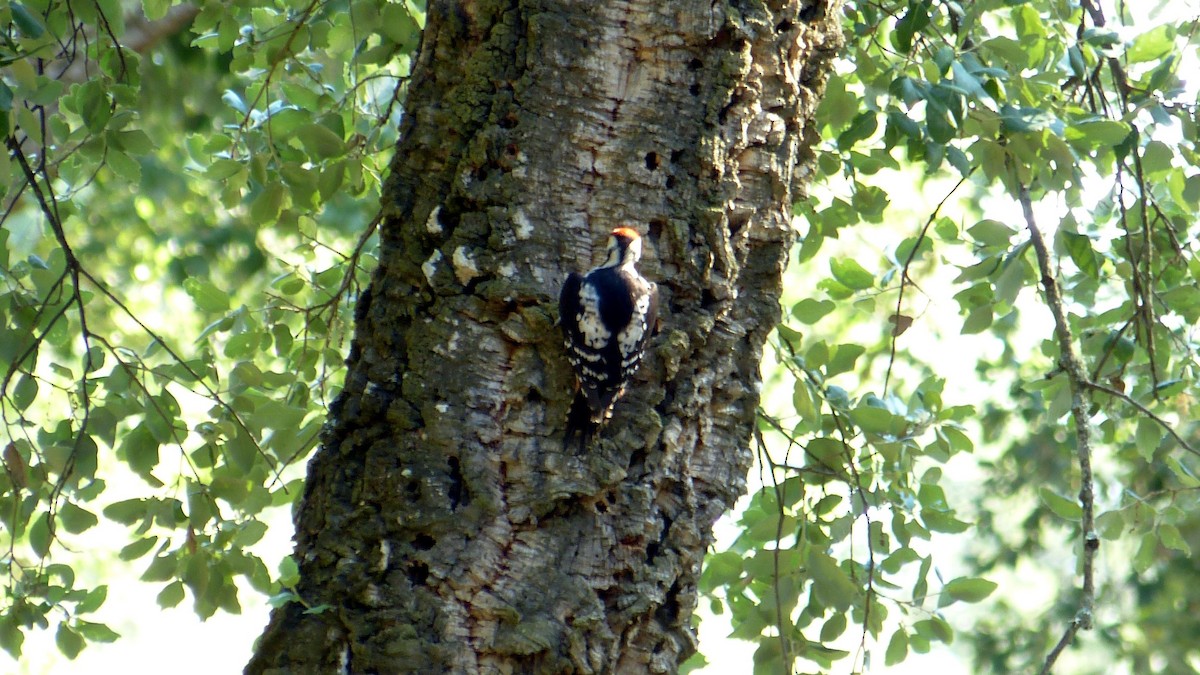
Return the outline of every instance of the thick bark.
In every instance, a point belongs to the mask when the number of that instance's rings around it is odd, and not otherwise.
[[[358,307],[358,323],[344,391],[335,405],[297,517],[296,551],[304,603],[276,610],[247,672],[671,672],[695,649],[690,620],[711,525],[744,491],[764,338],[778,319],[781,276],[793,238],[790,204],[799,197],[814,135],[810,121],[838,38],[830,2],[677,0],[668,2],[432,1],[385,199],[380,268]],[[608,229],[629,224],[647,235],[643,274],[660,284],[662,326],[633,385],[590,452],[563,451],[561,436],[573,385],[556,321],[556,293],[567,272],[589,268]]]

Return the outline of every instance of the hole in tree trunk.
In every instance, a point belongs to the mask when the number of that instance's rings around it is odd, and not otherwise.
[[[424,585],[429,575],[429,568],[424,562],[412,562],[407,571],[407,575],[411,583],[415,586]]]
[[[448,491],[451,509],[457,509],[460,505],[464,506],[468,505],[470,500],[466,490],[464,481],[458,457],[449,457],[448,460],[450,484]]]
[[[665,626],[673,626],[677,624],[679,615],[680,608],[678,600],[678,595],[680,591],[678,579],[672,585],[666,594],[662,605],[656,610],[655,615],[659,622]]]

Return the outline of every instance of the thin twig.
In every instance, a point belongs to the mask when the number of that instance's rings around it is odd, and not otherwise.
[[[1052,667],[1062,652],[1073,640],[1081,626],[1078,618],[1071,622],[1061,638],[1048,655],[1041,671],[1041,675],[1049,675]]]
[[[1035,220],[1028,188],[1022,183],[1019,187],[1019,199],[1030,235],[1030,241],[1035,251],[1047,303],[1054,319],[1056,336],[1060,351],[1059,363],[1067,375],[1072,397],[1071,412],[1074,424],[1081,483],[1079,497],[1082,509],[1081,526],[1083,537],[1082,570],[1082,589],[1079,608],[1060,641],[1047,657],[1041,671],[1042,675],[1048,675],[1061,652],[1070,644],[1079,630],[1092,629],[1095,603],[1094,564],[1100,541],[1094,526],[1094,479],[1091,463],[1092,447],[1089,413],[1090,403],[1089,388],[1091,384],[1074,344],[1060,292],[1055,277],[1045,239]]]
[[[927,233],[943,207],[954,193],[963,185],[974,170],[974,169],[962,177],[937,205],[926,221],[902,266],[895,314],[896,320],[891,337],[890,354],[883,387],[885,394],[888,390],[890,379],[895,361],[900,323],[900,318],[903,306],[903,301],[906,287],[909,281],[909,270]]]
[[[1125,393],[1094,381],[1086,381],[1085,385],[1090,388],[1120,399],[1134,407],[1141,413],[1156,422],[1174,438],[1185,451],[1200,456],[1200,451],[1189,444],[1168,422],[1145,406]]]
[[[781,579],[780,547],[783,536],[783,529],[786,519],[784,509],[784,494],[775,471],[775,464],[769,455],[760,429],[756,425],[755,435],[760,455],[760,466],[764,458],[770,467],[770,474],[778,511],[773,556],[773,581],[772,586],[774,594],[777,626],[781,652],[781,671],[786,674],[791,672],[794,662],[791,652],[789,634],[791,633],[790,626],[786,627],[780,587]]]

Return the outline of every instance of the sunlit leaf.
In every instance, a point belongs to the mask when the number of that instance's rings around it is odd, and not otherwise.
[[[1069,520],[1080,520],[1082,513],[1081,506],[1077,500],[1069,499],[1060,495],[1050,488],[1046,486],[1039,487],[1038,493],[1041,500],[1050,510],[1060,517]]]

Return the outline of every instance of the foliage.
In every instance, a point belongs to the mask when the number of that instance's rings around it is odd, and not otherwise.
[[[4,430],[0,501],[0,558],[7,576],[0,594],[0,646],[16,658],[29,628],[51,628],[63,653],[72,658],[91,641],[112,641],[117,634],[87,617],[105,602],[107,587],[82,584],[78,572],[95,562],[87,549],[97,528],[119,533],[118,559],[145,567],[144,581],[162,585],[159,604],[172,607],[190,596],[198,615],[239,611],[237,577],[258,592],[287,594],[252,547],[265,534],[264,511],[292,504],[300,495],[299,468],[315,444],[326,405],[339,388],[348,307],[365,277],[381,178],[395,138],[396,107],[423,19],[423,3],[370,0],[206,3],[203,7],[153,0],[139,4],[34,0],[0,7],[2,78],[0,82],[0,128],[9,152],[0,155],[0,412]]]
[[[1195,83],[1186,89],[1179,73],[1196,71],[1196,19],[1148,18],[1165,8],[1042,0],[958,2],[851,2],[845,9],[846,53],[820,107],[823,146],[816,181],[828,187],[818,201],[795,205],[806,225],[792,274],[793,293],[775,342],[780,373],[769,387],[757,439],[765,484],[742,513],[737,541],[709,558],[703,581],[715,612],[731,611],[735,637],[758,640],[755,672],[786,673],[806,662],[826,671],[852,655],[851,672],[877,661],[890,665],[966,633],[978,672],[1049,671],[1065,646],[1077,640],[1086,652],[1071,662],[1071,672],[1108,672],[1119,662],[1132,672],[1188,672],[1200,658],[1195,642],[1198,595],[1190,552],[1199,542],[1197,434],[1189,416],[1196,390],[1200,260],[1191,225],[1200,204]],[[1051,233],[1045,262],[1038,257],[1043,229]],[[986,613],[957,609],[955,603],[982,603]],[[956,475],[983,475],[981,486]],[[1042,293],[1059,291],[1060,306]]]
[[[768,395],[755,436],[764,488],[748,500],[736,542],[709,557],[703,579],[713,609],[733,615],[736,637],[757,640],[756,672],[894,663],[961,635],[969,640],[978,673],[1050,667],[1057,643],[1083,642],[1098,673],[1118,661],[1134,672],[1186,672],[1200,657],[1190,636],[1200,631],[1191,549],[1198,545],[1196,435],[1188,420],[1197,374],[1193,326],[1200,317],[1199,264],[1189,226],[1200,206],[1195,90],[1183,87],[1182,69],[1195,69],[1195,19],[1147,22],[1128,8],[1047,0],[851,2],[844,11],[847,49],[820,108],[819,199],[795,205],[806,224],[768,378]],[[142,16],[119,3],[34,0],[0,6],[0,124],[9,152],[0,156],[0,412],[5,432],[0,479],[0,542],[7,578],[0,596],[0,647],[17,656],[29,628],[51,628],[66,656],[117,634],[87,617],[106,601],[107,589],[79,582],[89,535],[118,523],[120,560],[143,566],[164,607],[190,599],[200,616],[239,609],[235,578],[286,603],[296,570],[287,560],[274,578],[252,546],[264,533],[263,513],[299,498],[298,468],[314,445],[326,404],[338,389],[347,308],[363,281],[380,184],[424,5],[373,0],[208,3],[203,8],[146,0]],[[1051,268],[1038,258],[1037,220],[1050,234]],[[1100,565],[1092,572],[1089,516],[1094,506]],[[1062,311],[1043,299],[1043,276],[1063,293]],[[1020,603],[1017,593],[1032,583],[1050,602]]]

